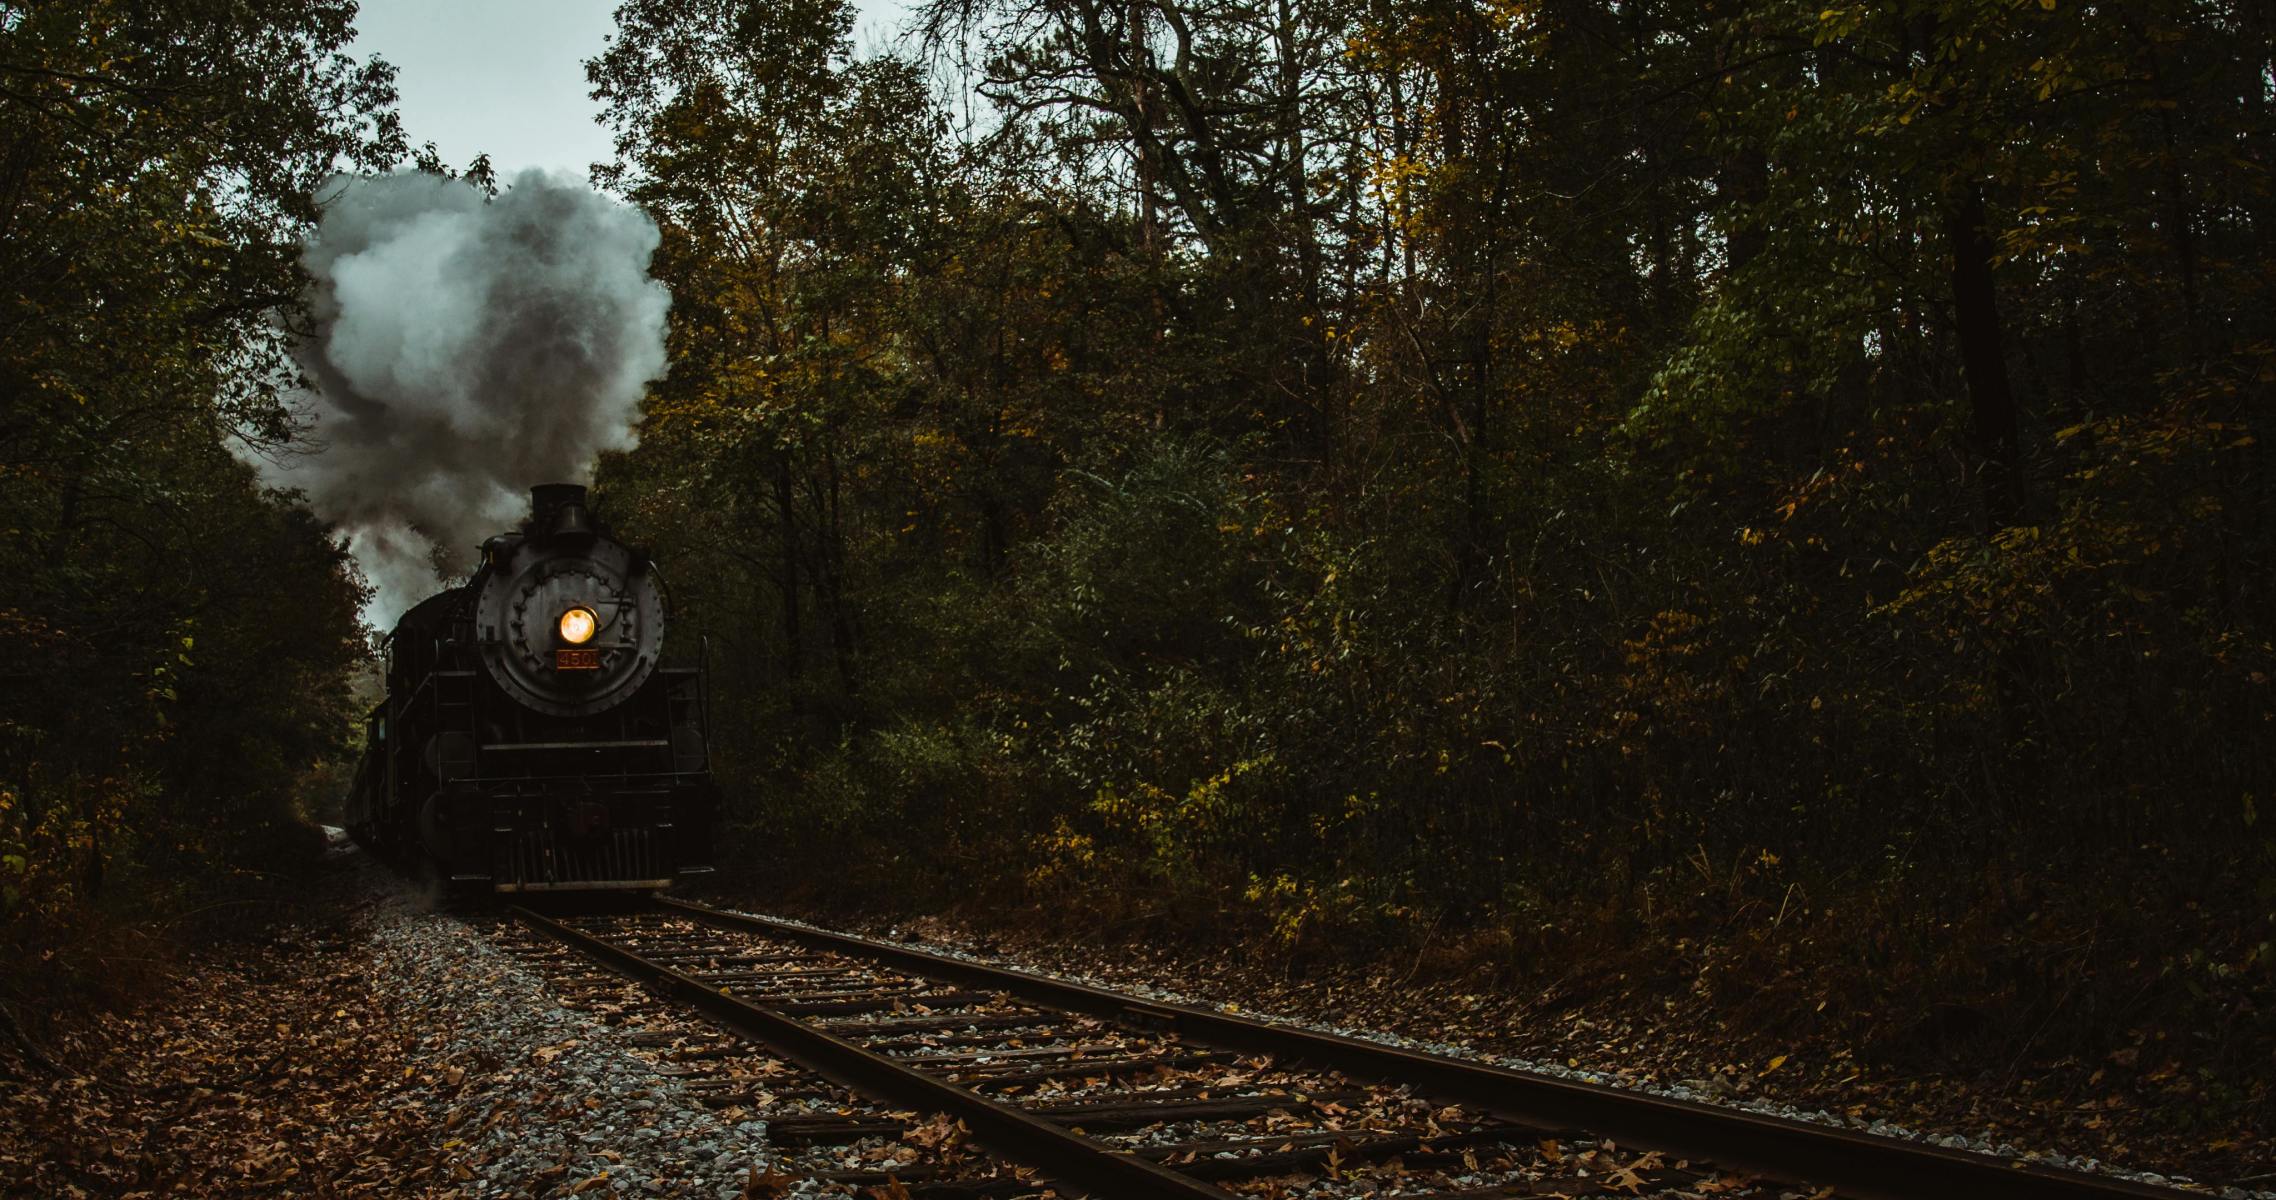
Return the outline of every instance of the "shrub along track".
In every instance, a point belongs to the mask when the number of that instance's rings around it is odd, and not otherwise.
[[[1837,1196],[1874,1200],[1967,1196],[2045,1200],[2177,1196],[2190,1193],[1580,1083],[1124,995],[893,945],[663,898],[637,913],[558,920],[516,908],[523,924],[783,1055],[820,1079],[774,1095],[820,1100],[823,1116],[773,1110],[769,1134],[779,1142],[876,1139],[922,1147],[930,1159],[836,1174],[844,1184],[874,1185],[890,1172],[915,1195],[1035,1194],[1035,1177],[969,1154],[962,1131],[1002,1158],[1034,1166],[1063,1192],[1130,1198],[1407,1196],[1484,1197],[1615,1195]],[[838,1098],[837,1086],[936,1116],[928,1122]]]

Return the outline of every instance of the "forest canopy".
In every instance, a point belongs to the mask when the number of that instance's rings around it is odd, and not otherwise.
[[[847,5],[648,2],[625,7],[621,40],[590,68],[623,150],[609,177],[669,224],[657,271],[675,288],[673,376],[652,396],[641,450],[607,465],[613,498],[703,581],[696,603],[729,650],[765,773],[945,754],[974,808],[888,787],[864,803],[961,822],[1016,794],[1068,808],[972,829],[1161,832],[1165,856],[1214,811],[1295,841],[1241,867],[1326,869],[1344,851],[1421,843],[1347,834],[1346,821],[1403,813],[1476,853],[1479,820],[1511,851],[1634,826],[1665,846],[1817,837],[1847,855],[1859,820],[1922,848],[2171,828],[2247,830],[2267,709],[2266,453],[2252,427],[2270,383],[2268,25],[2250,6],[1946,3],[1795,9],[1773,5],[933,5],[929,46],[975,72],[993,119],[959,132],[912,62],[851,56]]]
[[[857,56],[847,0],[626,0],[588,75],[618,151],[595,175],[661,227],[652,273],[670,290],[669,371],[646,395],[637,448],[603,456],[596,503],[669,569],[678,628],[705,636],[732,861],[746,880],[840,897],[890,878],[896,905],[980,904],[1251,938],[1298,958],[1453,940],[1519,978],[1552,962],[1667,972],[1702,997],[1740,980],[1786,1019],[1916,1024],[1931,1003],[1980,1004],[2042,1054],[2148,1011],[2227,1043],[2270,1031],[2237,991],[2273,967],[2276,473],[2267,441],[2276,359],[2276,12],[2237,0],[1856,2],[1501,0],[928,0],[905,50]],[[332,172],[388,170],[407,156],[387,65],[346,55],[355,8],[342,0],[0,3],[0,930],[11,958],[55,942],[131,875],[147,889],[250,861],[347,751],[363,589],[332,531],[258,481],[245,456],[293,448],[301,247]]]
[[[711,637],[721,743],[754,879],[893,880],[905,894],[1273,936],[1292,948],[1363,947],[1467,929],[1522,970],[1545,950],[1619,946],[1683,972],[1700,935],[1759,946],[1732,975],[1790,975],[1777,947],[1817,941],[1810,968],[1863,967],[1857,988],[2004,1002],[2018,1021],[2109,1011],[2269,968],[2272,473],[2264,429],[2276,366],[2271,14],[2248,3],[1925,0],[1871,4],[1087,0],[936,0],[920,9],[921,53],[856,57],[845,3],[632,0],[590,72],[621,152],[604,176],[664,226],[656,272],[673,290],[671,375],[652,390],[639,449],[603,462],[603,503],[672,566],[680,604]]]

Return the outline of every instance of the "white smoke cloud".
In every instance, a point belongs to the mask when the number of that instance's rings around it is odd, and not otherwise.
[[[646,214],[595,192],[579,180],[533,170],[520,174],[493,200],[466,183],[420,174],[336,178],[318,228],[304,251],[316,334],[300,347],[315,449],[265,466],[272,484],[304,489],[315,512],[340,526],[376,594],[364,615],[382,629],[439,585],[436,570],[464,571],[483,537],[514,526],[535,483],[585,481],[597,452],[633,445],[632,425],[646,383],[664,372],[668,291],[646,273],[660,234]]]

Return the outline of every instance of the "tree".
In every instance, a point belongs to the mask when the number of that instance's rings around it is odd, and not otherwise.
[[[324,2],[122,4],[88,1],[0,8],[0,395],[8,397],[0,438],[0,620],[10,679],[0,706],[0,853],[11,944],[26,914],[65,920],[117,864],[177,843],[228,843],[289,801],[294,776],[344,737],[345,670],[361,653],[355,584],[338,547],[283,498],[264,494],[229,447],[276,447],[288,437],[291,340],[300,296],[299,241],[315,215],[314,187],[342,164],[379,168],[401,157],[389,67],[346,57],[353,5]],[[311,690],[236,694],[245,681],[281,675]],[[287,646],[260,637],[271,617],[300,636]],[[274,761],[280,770],[248,778],[224,764]],[[222,696],[229,706],[188,708],[185,698]]]
[[[941,0],[921,13],[931,58],[993,107],[956,127],[897,61],[852,62],[826,9],[761,2],[646,6],[596,77],[629,117],[625,183],[667,219],[676,371],[654,398],[641,446],[605,475],[706,595],[766,634],[733,655],[772,866],[824,887],[853,864],[887,868],[927,897],[988,895],[1192,927],[1238,918],[1302,946],[1470,926],[1561,961],[1577,928],[1682,961],[1725,930],[1801,955],[1753,916],[1803,904],[1812,937],[1874,960],[1924,927],[2012,928],[2021,894],[2102,912],[2081,878],[2116,871],[2143,908],[2109,915],[2155,963],[2158,918],[2219,911],[2234,945],[2266,939],[2237,897],[2275,860],[2259,820],[2271,713],[2268,381],[2272,27],[2256,7],[2206,0],[2126,5],[1960,0],[1791,7],[1753,1],[1492,3]],[[853,614],[858,670],[823,673],[832,608]],[[2051,995],[2085,995],[2127,972],[2057,982],[2017,967]],[[1910,966],[1961,991],[1957,956]]]

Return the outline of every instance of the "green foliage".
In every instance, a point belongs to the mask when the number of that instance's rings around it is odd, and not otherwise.
[[[593,66],[621,135],[622,179],[666,224],[676,350],[637,449],[602,474],[718,638],[729,772],[748,797],[753,870],[825,890],[857,864],[893,863],[913,899],[984,897],[1354,946],[1466,927],[1522,962],[1596,930],[1621,946],[1739,931],[1786,972],[1795,937],[1865,974],[2088,1008],[2127,988],[2198,1004],[2150,979],[2062,957],[1949,953],[1936,930],[1988,937],[2027,903],[2149,946],[2172,914],[2241,945],[2266,941],[2272,772],[2271,273],[2274,26],[2252,5],[2171,1],[2128,8],[1980,0],[1822,5],[952,3],[923,11],[935,49],[967,52],[996,111],[959,139],[901,62],[851,58],[842,5],[654,3],[627,9],[623,47]]]
[[[7,197],[0,246],[0,396],[0,651],[9,683],[0,692],[0,948],[11,959],[57,942],[101,899],[199,886],[232,863],[258,860],[260,840],[292,824],[298,775],[339,751],[347,725],[347,669],[362,658],[359,583],[336,541],[288,498],[262,491],[238,454],[277,446],[291,423],[283,395],[294,374],[284,352],[300,290],[298,238],[316,212],[315,186],[344,163],[374,167],[401,156],[389,67],[345,57],[353,5],[321,2],[119,4],[92,1],[0,8],[0,177]]]

